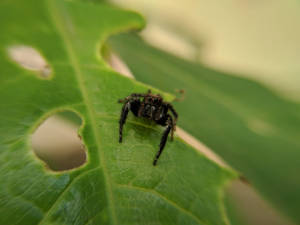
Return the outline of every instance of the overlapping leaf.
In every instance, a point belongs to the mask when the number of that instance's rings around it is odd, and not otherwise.
[[[110,43],[114,50],[119,53],[122,58],[128,65],[137,79],[166,91],[172,92],[176,89],[186,89],[186,97],[184,101],[175,105],[181,116],[179,125],[203,142],[220,155],[233,166],[244,174],[257,189],[279,208],[297,222],[300,222],[299,210],[300,206],[300,180],[298,174],[300,167],[300,119],[299,115],[300,109],[299,104],[293,103],[281,98],[265,87],[255,82],[215,70],[199,64],[188,62],[149,46],[135,36],[122,35],[111,39]]]

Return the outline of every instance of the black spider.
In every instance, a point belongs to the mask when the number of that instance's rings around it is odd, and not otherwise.
[[[122,140],[123,125],[125,124],[128,113],[130,111],[137,117],[141,117],[149,119],[162,126],[167,126],[163,134],[160,142],[159,149],[157,153],[153,162],[154,167],[157,163],[157,161],[161,154],[165,146],[169,132],[171,131],[171,140],[173,140],[173,135],[176,127],[176,123],[178,116],[177,112],[176,112],[171,104],[167,102],[164,102],[162,97],[158,94],[152,94],[150,89],[147,94],[134,93],[130,95],[124,99],[119,100],[119,103],[124,103],[121,113],[119,124],[120,124],[119,129],[119,141],[121,144]],[[172,116],[168,112],[170,110],[175,118],[173,120]]]

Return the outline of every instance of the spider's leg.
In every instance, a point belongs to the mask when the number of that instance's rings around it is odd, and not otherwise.
[[[128,102],[123,105],[120,118],[119,123],[120,127],[119,125],[119,143],[123,142],[122,141],[123,125],[125,124],[129,110],[130,110],[130,104],[132,103]]]
[[[175,118],[174,123],[175,125],[178,118],[178,114],[173,107],[172,104],[168,103],[167,105],[169,110],[170,108],[170,110],[174,116]]]
[[[184,97],[185,93],[185,90],[183,89],[178,90],[178,89],[174,91],[178,92],[181,96],[179,97],[177,97],[173,100],[178,102],[184,100],[185,96]]]
[[[172,126],[171,129],[171,141],[173,141],[174,134],[176,126],[175,121],[174,122],[171,116],[168,118],[170,118]]]
[[[175,118],[174,117],[173,125],[172,129],[171,140],[173,140],[173,136],[174,132],[176,129],[176,125],[178,117],[178,113],[176,111],[173,107],[172,104],[168,103],[167,104],[168,109],[170,109],[170,110]]]
[[[174,134],[176,125],[174,119],[173,121],[173,117],[169,114],[167,114],[167,124],[170,124],[171,128],[171,141],[173,141]]]
[[[173,126],[173,124],[171,116],[169,116],[167,122],[167,127],[164,132],[162,137],[161,140],[159,147],[159,151],[157,153],[153,162],[154,167],[156,165],[159,158],[165,146],[168,136],[169,133]]]

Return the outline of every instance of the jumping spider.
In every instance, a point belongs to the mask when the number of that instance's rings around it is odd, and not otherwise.
[[[176,123],[178,116],[177,112],[176,112],[171,104],[167,102],[164,102],[162,97],[158,94],[152,94],[150,89],[146,94],[137,93],[133,93],[127,97],[118,101],[125,104],[123,105],[119,122],[119,141],[121,144],[122,140],[123,125],[125,124],[128,113],[130,111],[137,117],[141,117],[149,119],[162,126],[167,126],[163,134],[160,142],[159,149],[157,153],[153,162],[154,167],[157,163],[157,161],[161,154],[165,146],[168,136],[168,135],[171,130],[171,140],[173,140],[173,135],[176,127]],[[168,113],[169,109],[173,113],[174,118]]]

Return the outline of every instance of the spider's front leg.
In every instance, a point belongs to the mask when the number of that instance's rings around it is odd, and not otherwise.
[[[119,122],[119,143],[123,142],[122,141],[123,125],[125,124],[127,117],[128,113],[130,109],[131,104],[129,100],[128,102],[125,103],[122,108],[121,113],[121,114]]]
[[[167,121],[167,126],[165,130],[161,139],[161,141],[159,146],[159,150],[156,155],[154,160],[153,163],[154,167],[156,165],[159,158],[164,148],[169,134],[174,125],[172,117],[169,115],[168,114]]]

